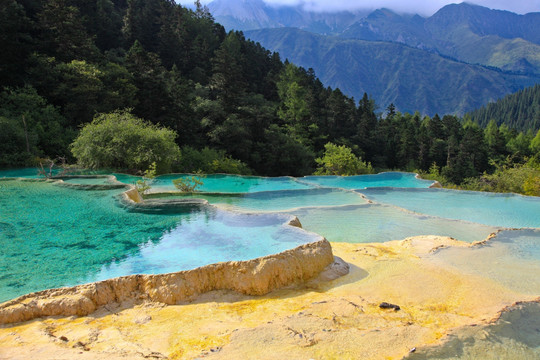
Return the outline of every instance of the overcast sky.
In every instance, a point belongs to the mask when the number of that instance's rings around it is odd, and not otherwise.
[[[326,11],[331,10],[336,10],[357,9],[362,8],[373,9],[385,7],[400,12],[417,13],[423,15],[431,15],[446,4],[463,2],[458,0],[451,1],[447,0],[263,0],[267,3],[272,4],[297,4],[302,3],[306,9]],[[540,12],[540,0],[473,0],[468,2],[488,7],[494,9],[508,10],[514,12],[522,14],[530,12]],[[183,4],[193,4],[194,0],[176,0]],[[201,3],[206,4],[212,0],[201,0]]]

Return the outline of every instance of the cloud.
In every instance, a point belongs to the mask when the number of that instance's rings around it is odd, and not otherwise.
[[[409,0],[405,1],[401,0],[264,0],[267,4],[279,6],[282,5],[302,5],[306,10],[319,11],[336,11],[347,10],[389,8],[397,12],[416,13],[423,15],[431,15],[444,6],[451,3],[460,3],[460,0]],[[468,2],[488,7],[494,9],[506,10],[522,14],[530,12],[540,12],[540,0],[469,0]],[[195,2],[192,0],[180,0],[179,3],[191,5]],[[201,0],[201,3],[206,4],[211,0]]]

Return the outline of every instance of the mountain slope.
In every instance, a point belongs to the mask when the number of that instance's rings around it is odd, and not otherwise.
[[[496,67],[506,71],[540,74],[540,31],[540,13],[520,15],[505,11],[493,10],[480,6],[463,3],[445,6],[432,16],[426,19],[419,16],[399,15],[387,9],[377,10],[365,18],[348,27],[340,36],[346,38],[389,41],[398,42],[439,53],[465,62]]]
[[[536,86],[524,89],[514,94],[509,95],[485,106],[469,113],[473,121],[478,122],[481,126],[485,127],[491,120],[495,120],[498,125],[506,124],[509,128],[514,128],[521,131],[526,131],[530,129],[536,131],[540,129],[540,84]]]
[[[540,13],[533,13],[525,15],[519,15],[506,11],[492,10],[480,6],[463,3],[458,5],[454,4],[446,6],[425,21],[425,30],[431,38],[437,50],[442,53],[470,63],[477,63],[500,68],[504,70],[540,74]]]
[[[278,52],[296,64],[309,68],[313,68],[325,85],[339,88],[345,93],[360,99],[364,92],[370,93],[379,105],[385,107],[392,103],[401,111],[413,112],[417,110],[427,114],[442,113],[462,114],[524,87],[529,86],[540,80],[538,76],[525,76],[501,72],[476,65],[472,65],[456,61],[428,52],[397,43],[365,41],[323,36],[291,28],[252,30],[246,32],[246,36],[268,48]]]

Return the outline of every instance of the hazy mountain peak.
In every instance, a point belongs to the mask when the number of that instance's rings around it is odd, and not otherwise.
[[[210,10],[213,14],[218,14],[221,16],[232,16],[241,20],[269,20],[265,10],[267,7],[263,0],[216,0],[211,2],[208,6]]]
[[[367,18],[369,19],[386,18],[395,18],[401,16],[399,15],[393,11],[387,8],[382,8],[374,11],[370,14],[369,14]]]
[[[267,4],[262,0],[215,0],[207,4],[216,21],[224,25],[227,30],[248,30],[266,28],[289,27],[296,27],[319,33],[326,34],[341,32],[348,26],[369,14],[365,11],[347,11],[325,12],[305,10],[302,4],[296,5],[285,5]]]

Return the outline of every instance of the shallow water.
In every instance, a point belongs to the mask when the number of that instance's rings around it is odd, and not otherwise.
[[[295,190],[273,191],[229,195],[219,194],[207,194],[203,193],[189,194],[169,194],[163,199],[170,198],[194,198],[205,199],[210,203],[225,209],[240,211],[273,212],[313,206],[324,207],[347,205],[364,204],[368,202],[361,195],[350,191],[344,191],[336,189],[332,189],[318,188],[319,189]]]
[[[394,207],[378,204],[365,204],[367,205],[335,207],[326,209],[318,208],[306,208],[297,210],[291,213],[297,215],[305,229],[320,234],[332,242],[344,242],[357,243],[380,242],[403,239],[407,237],[419,235],[434,235],[449,236],[465,242],[483,241],[488,235],[497,230],[497,228],[478,224],[456,221],[411,213]]]
[[[203,185],[197,189],[202,192],[239,193],[249,193],[267,191],[292,190],[295,189],[306,189],[313,188],[313,186],[300,183],[293,178],[289,177],[281,177],[271,178],[250,176],[246,176],[219,174],[213,174],[202,177]],[[194,175],[180,174],[168,174],[156,177],[152,182],[153,191],[169,191],[176,190],[171,180],[181,178],[190,178]]]
[[[104,185],[111,184],[111,181],[107,178],[103,177],[95,178],[84,178],[80,177],[82,178],[63,178],[62,181],[69,184],[86,185]]]
[[[446,360],[450,359],[471,360],[517,360],[540,359],[540,303],[526,303],[514,307],[505,312],[498,321],[491,325],[468,327],[462,329],[449,336],[446,343],[442,346],[419,349],[405,358],[409,360]]]
[[[430,255],[428,259],[446,267],[451,266],[466,274],[481,276],[499,283],[513,291],[534,296],[540,295],[540,230],[527,229],[525,230],[503,231],[494,238],[482,245],[478,245],[471,248],[447,248]]]
[[[428,188],[434,181],[418,179],[415,174],[411,173],[389,172],[372,175],[342,176],[308,176],[298,179],[303,183],[328,187],[351,189],[359,189],[375,187],[419,188]]]
[[[0,180],[0,287],[0,302],[26,293],[54,287],[73,285],[86,281],[136,273],[158,273],[182,270],[220,261],[248,259],[280,252],[314,240],[316,236],[289,226],[284,228],[281,224],[289,218],[283,215],[237,215],[221,211],[211,207],[187,207],[158,214],[131,212],[121,206],[116,198],[123,190],[82,191],[58,186],[45,182]]]
[[[32,291],[137,273],[153,273],[178,271],[220,261],[245,260],[282,251],[313,240],[318,236],[282,224],[291,216],[298,216],[305,229],[326,237],[329,241],[359,243],[398,240],[417,235],[444,235],[468,242],[479,241],[503,227],[540,227],[540,199],[523,196],[427,189],[431,182],[417,179],[410,173],[385,173],[376,175],[347,177],[326,177],[312,176],[301,178],[269,178],[229,175],[207,175],[201,190],[208,192],[188,195],[166,195],[173,198],[201,198],[219,207],[196,205],[177,207],[160,207],[158,211],[134,211],[121,205],[116,197],[124,190],[78,190],[43,182],[6,180],[0,181],[0,245],[4,250],[0,255],[0,301]],[[473,249],[453,248],[438,252],[429,261],[444,262],[445,266],[458,267],[465,273],[481,274],[523,293],[540,295],[540,290],[534,275],[540,273],[540,229],[526,232],[502,232],[495,241]],[[153,190],[174,190],[172,181],[183,174],[168,174],[154,179]],[[70,185],[101,185],[109,182],[104,178],[74,178],[63,180]],[[0,176],[36,178],[36,169],[19,169],[14,171],[0,171]],[[121,183],[134,184],[140,177],[123,174],[114,174]],[[377,203],[368,204],[362,194]],[[105,170],[86,174],[106,174]]]
[[[540,198],[509,194],[498,194],[481,192],[461,191],[441,189],[367,189],[359,191],[371,200],[382,203],[395,205],[415,212],[453,219],[475,222],[492,226],[521,228],[526,227],[540,227]]]

